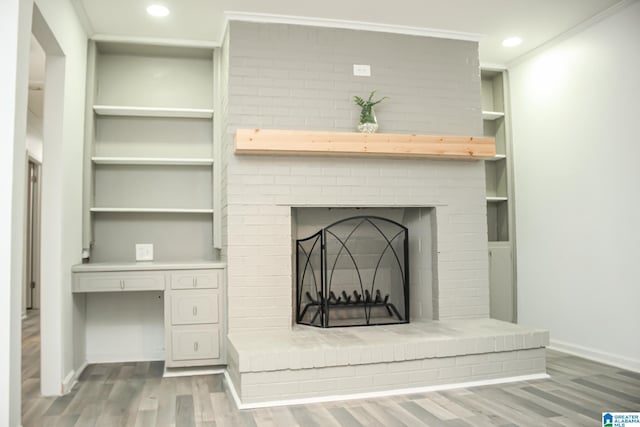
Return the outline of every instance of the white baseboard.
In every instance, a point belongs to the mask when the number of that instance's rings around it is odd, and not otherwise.
[[[595,349],[551,339],[549,349],[581,357],[587,359],[636,372],[640,372],[640,359],[633,359]]]
[[[91,364],[104,363],[114,363],[137,362],[160,361],[165,361],[165,354],[163,350],[159,352],[154,352],[135,354],[87,354],[87,363]]]
[[[205,375],[218,374],[222,374],[227,371],[223,368],[165,368],[163,374],[164,378],[176,377],[191,376]]]
[[[69,393],[78,381],[79,376],[80,376],[89,363],[85,361],[77,370],[70,371],[64,379],[62,383],[61,391],[62,395]]]
[[[550,376],[544,373],[510,377],[458,383],[398,389],[374,392],[359,393],[343,395],[336,395],[286,400],[277,400],[255,403],[243,403],[240,398],[230,377],[227,370],[225,370],[225,381],[227,384],[231,395],[238,409],[242,410],[271,407],[321,403],[340,401],[375,398],[386,397],[410,394],[423,393],[481,386],[545,379],[551,378]]]

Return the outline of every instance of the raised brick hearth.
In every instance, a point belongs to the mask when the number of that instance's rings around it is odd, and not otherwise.
[[[388,392],[407,391],[421,387],[491,380],[545,374],[545,348],[549,339],[547,331],[529,329],[490,319],[422,322],[414,322],[410,324],[324,330],[300,326],[289,332],[263,334],[241,333],[231,335],[228,371],[242,404],[250,406],[267,402],[287,401],[312,398],[343,398],[350,395],[384,391]]]

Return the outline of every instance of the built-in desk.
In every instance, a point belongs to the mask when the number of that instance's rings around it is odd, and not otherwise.
[[[74,293],[118,293],[130,291],[164,291],[165,366],[169,368],[193,366],[218,365],[225,363],[224,339],[225,321],[224,309],[225,275],[225,263],[202,261],[177,263],[157,262],[125,263],[91,263],[72,266],[73,280],[72,288]]]

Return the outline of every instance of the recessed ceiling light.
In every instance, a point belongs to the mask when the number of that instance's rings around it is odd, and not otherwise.
[[[146,10],[149,15],[156,17],[164,17],[168,15],[169,15],[170,11],[167,7],[162,5],[155,4],[153,5],[148,6]]]
[[[502,41],[502,45],[505,47],[514,47],[519,45],[522,43],[522,39],[519,37],[510,37]]]

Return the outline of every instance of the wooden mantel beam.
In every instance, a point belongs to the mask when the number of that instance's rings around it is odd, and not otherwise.
[[[235,137],[235,154],[270,155],[299,155],[358,157],[423,158],[483,160],[494,158],[496,152],[495,139],[490,137],[438,136],[406,134],[389,134],[377,133],[371,134],[348,132],[309,131],[265,129],[237,129]]]

